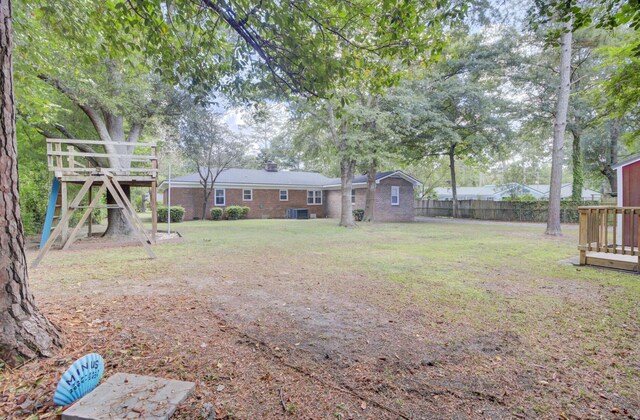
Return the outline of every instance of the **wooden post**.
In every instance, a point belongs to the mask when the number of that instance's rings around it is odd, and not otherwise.
[[[61,143],[56,143],[55,142],[54,147],[56,154],[56,160],[55,158],[56,164],[56,172],[58,176],[62,176],[63,162],[61,154],[62,150],[62,146]]]
[[[637,230],[636,234],[637,234],[637,270],[640,274],[640,212],[636,209],[633,216],[635,218],[637,215],[638,217]]]
[[[69,210],[67,182],[61,181],[61,207],[60,218],[58,223],[62,223],[61,234],[61,238],[63,245],[67,241],[68,235],[69,220],[64,217]]]
[[[156,244],[157,236],[157,187],[158,167],[158,163],[157,158],[152,161],[152,167],[153,171],[152,176],[153,180],[151,184],[150,198],[150,202],[152,214],[152,230],[151,235],[153,244]],[[152,155],[157,156],[157,150],[156,146],[152,146]]]
[[[75,157],[72,155],[71,154],[68,158],[68,168],[72,170],[75,168]],[[72,146],[68,146],[67,151],[73,154],[75,152],[75,148]],[[74,174],[73,171],[71,173],[75,175],[75,172]]]
[[[604,218],[603,222],[604,234],[604,240],[605,252],[607,253],[609,252],[608,231],[608,225],[609,209],[607,208],[605,209],[604,210]]]
[[[618,243],[617,239],[618,239],[617,235],[618,223],[618,209],[616,208],[613,213],[614,213],[613,222],[613,240],[614,252],[618,254]]]
[[[54,172],[54,176],[58,175],[57,174],[55,170],[54,164],[54,160],[51,154],[53,150],[52,145],[48,140],[46,144],[47,154],[47,162],[49,170]]]
[[[91,238],[92,234],[92,215],[93,211],[92,210],[90,216],[89,214],[88,223],[88,232],[87,237],[90,238]],[[91,203],[92,201],[92,189],[90,186],[88,193],[88,202]]]
[[[630,255],[634,255],[634,250],[635,244],[634,237],[634,233],[636,230],[635,221],[636,223],[635,217],[635,213],[634,209],[630,209],[629,214],[630,212],[630,222],[631,226],[629,235],[630,237],[629,242],[630,240]]]
[[[151,234],[153,243],[156,244],[157,228],[157,181],[152,181],[150,197],[150,203],[152,214],[152,230]]]
[[[588,214],[586,210],[579,210],[579,234],[580,256],[580,265],[586,265],[586,249],[588,245],[588,223],[589,219]]]

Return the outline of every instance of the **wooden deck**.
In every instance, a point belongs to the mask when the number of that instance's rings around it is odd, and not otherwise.
[[[640,272],[640,207],[615,207],[597,206],[595,207],[580,207],[580,232],[578,249],[580,253],[580,264]]]
[[[584,265],[588,265],[625,270],[632,271],[639,271],[639,264],[638,257],[629,255],[614,254],[601,252],[592,252],[586,251]]]

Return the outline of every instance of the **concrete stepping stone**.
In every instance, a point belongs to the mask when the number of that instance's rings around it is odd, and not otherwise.
[[[195,383],[169,379],[122,373],[116,373],[90,393],[86,395],[62,413],[62,420],[140,419],[169,419],[175,411],[178,405],[182,402],[191,394],[195,387]]]

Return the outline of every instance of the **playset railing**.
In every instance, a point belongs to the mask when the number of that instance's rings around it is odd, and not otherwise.
[[[158,170],[157,147],[154,143],[107,142],[96,140],[56,139],[47,139],[47,156],[48,168],[59,178],[69,178],[86,176],[96,172],[96,168],[107,171],[120,178],[124,177],[132,180],[143,181],[152,181],[157,179]],[[81,151],[83,145],[93,148],[111,146],[122,153],[111,153],[94,151],[90,152]],[[126,162],[125,167],[117,167],[123,165],[97,165],[96,162],[106,162]]]

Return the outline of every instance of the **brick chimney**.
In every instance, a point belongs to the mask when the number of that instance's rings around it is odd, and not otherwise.
[[[268,161],[265,165],[265,170],[269,172],[278,172],[278,164],[272,161]]]

